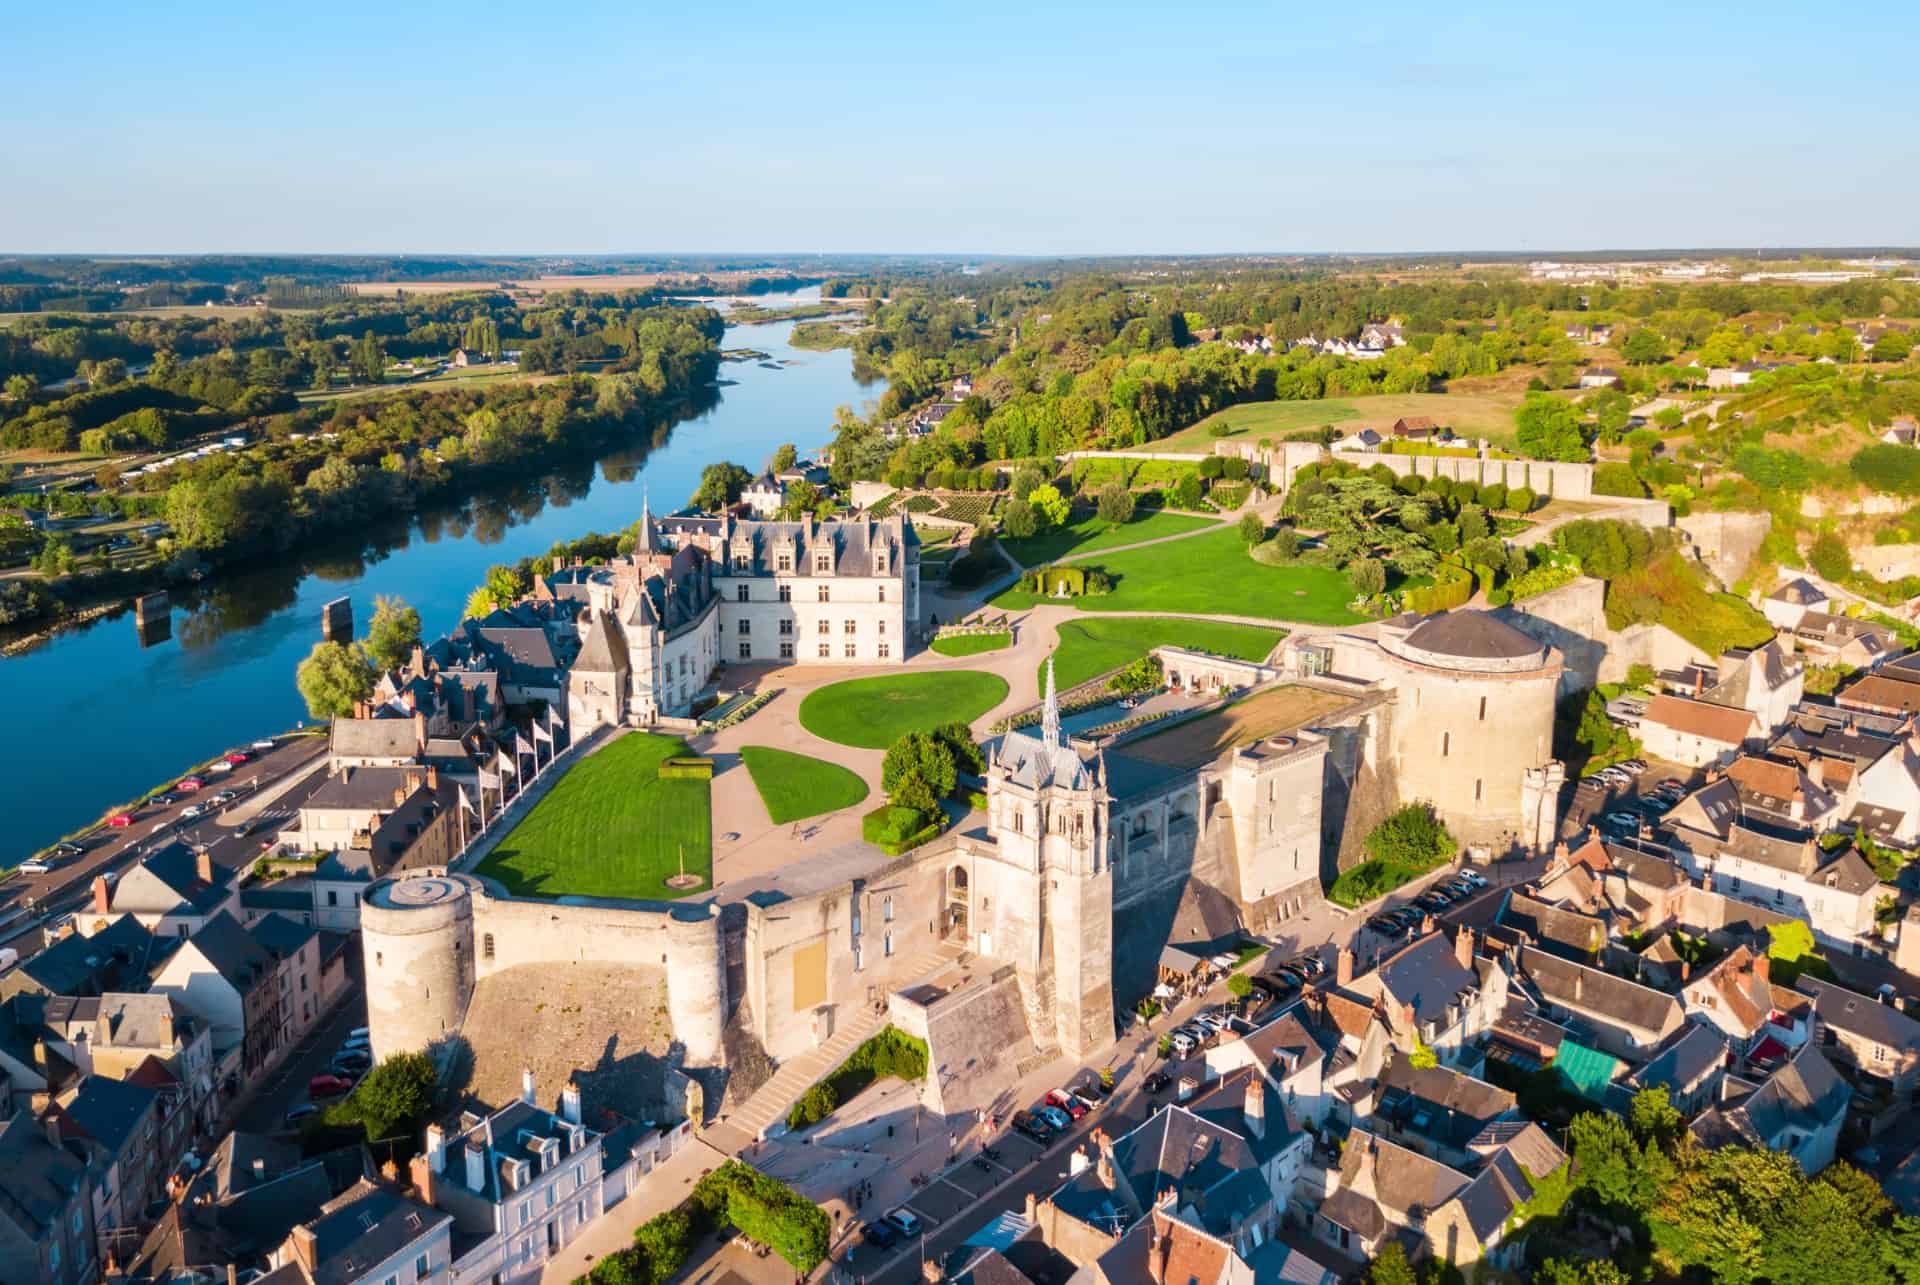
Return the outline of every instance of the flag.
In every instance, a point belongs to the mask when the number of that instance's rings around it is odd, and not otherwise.
[[[474,803],[466,791],[463,784],[458,787],[459,800],[462,807],[467,811],[477,813]]]
[[[481,789],[491,788],[502,789],[502,777],[498,774],[482,768],[478,772],[478,782]]]
[[[557,710],[550,705],[547,710],[547,719],[550,730],[555,731],[563,730],[563,722],[558,718]]]
[[[518,776],[519,772],[516,759],[510,759],[503,750],[497,750],[496,764],[504,772]]]
[[[551,747],[553,743],[553,738],[550,732],[537,721],[532,727],[532,736],[535,742],[544,741]]]

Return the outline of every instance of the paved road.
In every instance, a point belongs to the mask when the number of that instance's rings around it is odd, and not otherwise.
[[[366,1002],[363,988],[357,978],[350,985],[349,994],[292,1049],[275,1070],[258,1084],[250,1101],[240,1111],[234,1127],[255,1132],[271,1133],[285,1130],[284,1114],[294,1104],[309,1101],[308,1084],[312,1077],[323,1072],[351,1030],[366,1025]],[[350,968],[357,973],[359,968],[350,962]]]
[[[176,793],[173,803],[138,809],[131,825],[121,828],[100,825],[76,838],[81,854],[55,857],[56,867],[46,874],[15,874],[0,885],[0,908],[26,907],[38,912],[66,912],[85,903],[92,878],[101,872],[122,872],[151,850],[173,838],[210,845],[215,863],[227,869],[242,868],[258,854],[260,840],[293,820],[301,801],[321,782],[318,774],[274,798],[254,817],[248,800],[283,787],[289,780],[314,769],[328,748],[325,736],[296,736],[280,739],[272,750],[247,750],[254,757],[225,774],[202,773],[206,786],[196,793]],[[229,810],[212,804],[213,796],[229,789],[238,796]],[[213,809],[206,815],[191,820],[183,814],[195,806]]]

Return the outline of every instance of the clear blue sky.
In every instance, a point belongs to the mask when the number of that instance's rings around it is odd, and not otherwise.
[[[1607,248],[1920,242],[1920,116],[1910,105],[1920,6],[1871,2],[1839,10],[1784,4],[1313,3],[1104,5],[644,3],[54,3],[1,3],[0,252],[201,251],[412,252],[862,251],[1062,254],[1157,252]]]

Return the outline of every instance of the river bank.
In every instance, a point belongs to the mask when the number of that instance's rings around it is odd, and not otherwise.
[[[490,566],[544,553],[556,542],[592,530],[618,530],[636,519],[645,496],[659,512],[686,502],[706,464],[723,459],[761,468],[783,442],[808,450],[829,440],[835,407],[877,396],[854,378],[848,353],[809,353],[790,346],[791,321],[729,328],[720,346],[765,351],[784,365],[771,370],[756,362],[732,363],[713,403],[690,416],[590,457],[550,462],[477,495],[371,520],[345,537],[173,590],[172,640],[144,648],[113,605],[87,625],[62,631],[0,664],[0,690],[30,721],[36,748],[0,775],[0,806],[14,823],[0,863],[9,863],[97,817],[105,800],[133,797],[177,768],[306,717],[292,679],[295,667],[320,636],[320,607],[335,597],[351,599],[357,623],[364,625],[376,594],[397,594],[419,609],[429,634],[454,627],[467,595]]]

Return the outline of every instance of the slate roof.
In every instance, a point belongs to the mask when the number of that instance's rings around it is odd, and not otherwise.
[[[13,971],[31,979],[37,989],[53,995],[97,994],[119,982],[131,982],[144,977],[158,944],[152,933],[130,915],[122,915],[88,938],[73,933],[19,963]]]
[[[1403,1223],[1409,1213],[1422,1217],[1443,1205],[1467,1185],[1466,1176],[1444,1164],[1358,1128],[1349,1135],[1339,1167],[1341,1189],[1356,1190],[1386,1208],[1400,1214]]]
[[[1551,905],[1516,890],[1509,890],[1496,920],[1500,925],[1524,934],[1529,941],[1552,953],[1581,962],[1590,962],[1607,943],[1606,923],[1601,919],[1572,910]]]
[[[1483,612],[1465,609],[1434,614],[1406,635],[1406,646],[1431,653],[1468,659],[1518,659],[1544,653],[1543,645],[1512,626]]]
[[[394,809],[396,790],[407,796],[423,786],[423,771],[418,767],[349,767],[330,775],[302,806],[306,809],[321,811],[384,811]]]
[[[1355,980],[1362,983],[1371,976],[1394,1002],[1412,1007],[1415,1020],[1420,1023],[1433,1022],[1444,1025],[1447,1019],[1447,1009],[1465,991],[1477,986],[1477,977],[1458,963],[1451,940],[1443,933],[1434,932],[1408,945],[1381,963],[1373,973]]]
[[[596,613],[586,632],[580,651],[573,664],[573,670],[588,673],[616,673],[630,669],[628,648],[624,631],[616,628],[606,614]]]
[[[1895,1050],[1920,1052],[1920,1024],[1893,1006],[1803,973],[1796,982],[1797,989],[1814,1000],[1816,1018],[1829,1027]]]
[[[1440,1066],[1417,1068],[1405,1057],[1395,1057],[1382,1071],[1375,1085],[1375,1114],[1393,1123],[1398,1129],[1454,1148],[1463,1148],[1491,1122],[1515,1110],[1517,1101],[1513,1093],[1460,1072]]]
[[[13,1223],[30,1240],[37,1241],[87,1186],[89,1164],[67,1147],[54,1145],[28,1111],[22,1108],[0,1126],[0,1216]]]
[[[1708,1113],[1695,1122],[1695,1134],[1705,1145],[1714,1146],[1737,1140],[1756,1146],[1773,1147],[1790,1126],[1812,1133],[1843,1118],[1852,1091],[1810,1041],[1742,1103]]]
[[[1663,1031],[1681,1018],[1681,1006],[1677,999],[1599,970],[1572,963],[1531,947],[1521,947],[1517,961],[1523,975],[1550,1004],[1573,1013],[1600,1017],[1645,1031]]]
[[[260,946],[276,959],[286,959],[295,956],[316,934],[317,930],[311,926],[297,922],[277,913],[270,913],[251,925],[247,931]]]
[[[355,757],[412,759],[418,748],[416,729],[412,718],[382,717],[378,718],[335,718],[330,727],[330,749],[336,755]]]
[[[84,1137],[98,1143],[111,1155],[119,1156],[132,1140],[139,1126],[153,1110],[158,1096],[154,1090],[126,1080],[115,1080],[100,1076],[89,1076],[82,1083],[76,1096],[60,1108],[63,1137]]]
[[[200,879],[197,854],[183,843],[171,842],[141,862],[137,870],[178,898],[177,903],[168,906],[142,894],[152,885],[147,878],[123,876],[112,892],[112,903],[115,910],[134,910],[175,914],[206,915],[227,901],[236,874],[216,864],[212,867],[213,881]]]
[[[188,945],[197,950],[211,968],[243,994],[249,990],[262,978],[273,973],[273,957],[229,914],[223,912],[210,920],[188,939]]]
[[[1652,722],[1685,734],[1728,746],[1737,746],[1753,735],[1756,729],[1756,718],[1750,711],[1664,694],[1649,699],[1642,722]]]
[[[1687,1022],[1658,1046],[1646,1063],[1631,1073],[1627,1080],[1635,1087],[1665,1087],[1675,1094],[1691,1087],[1723,1061],[1728,1050],[1725,1037],[1708,1025],[1698,1022]]]
[[[450,1214],[417,1203],[386,1188],[364,1181],[326,1205],[322,1214],[308,1225],[315,1238],[315,1266],[311,1274],[315,1285],[358,1285],[366,1271],[452,1221]]]

